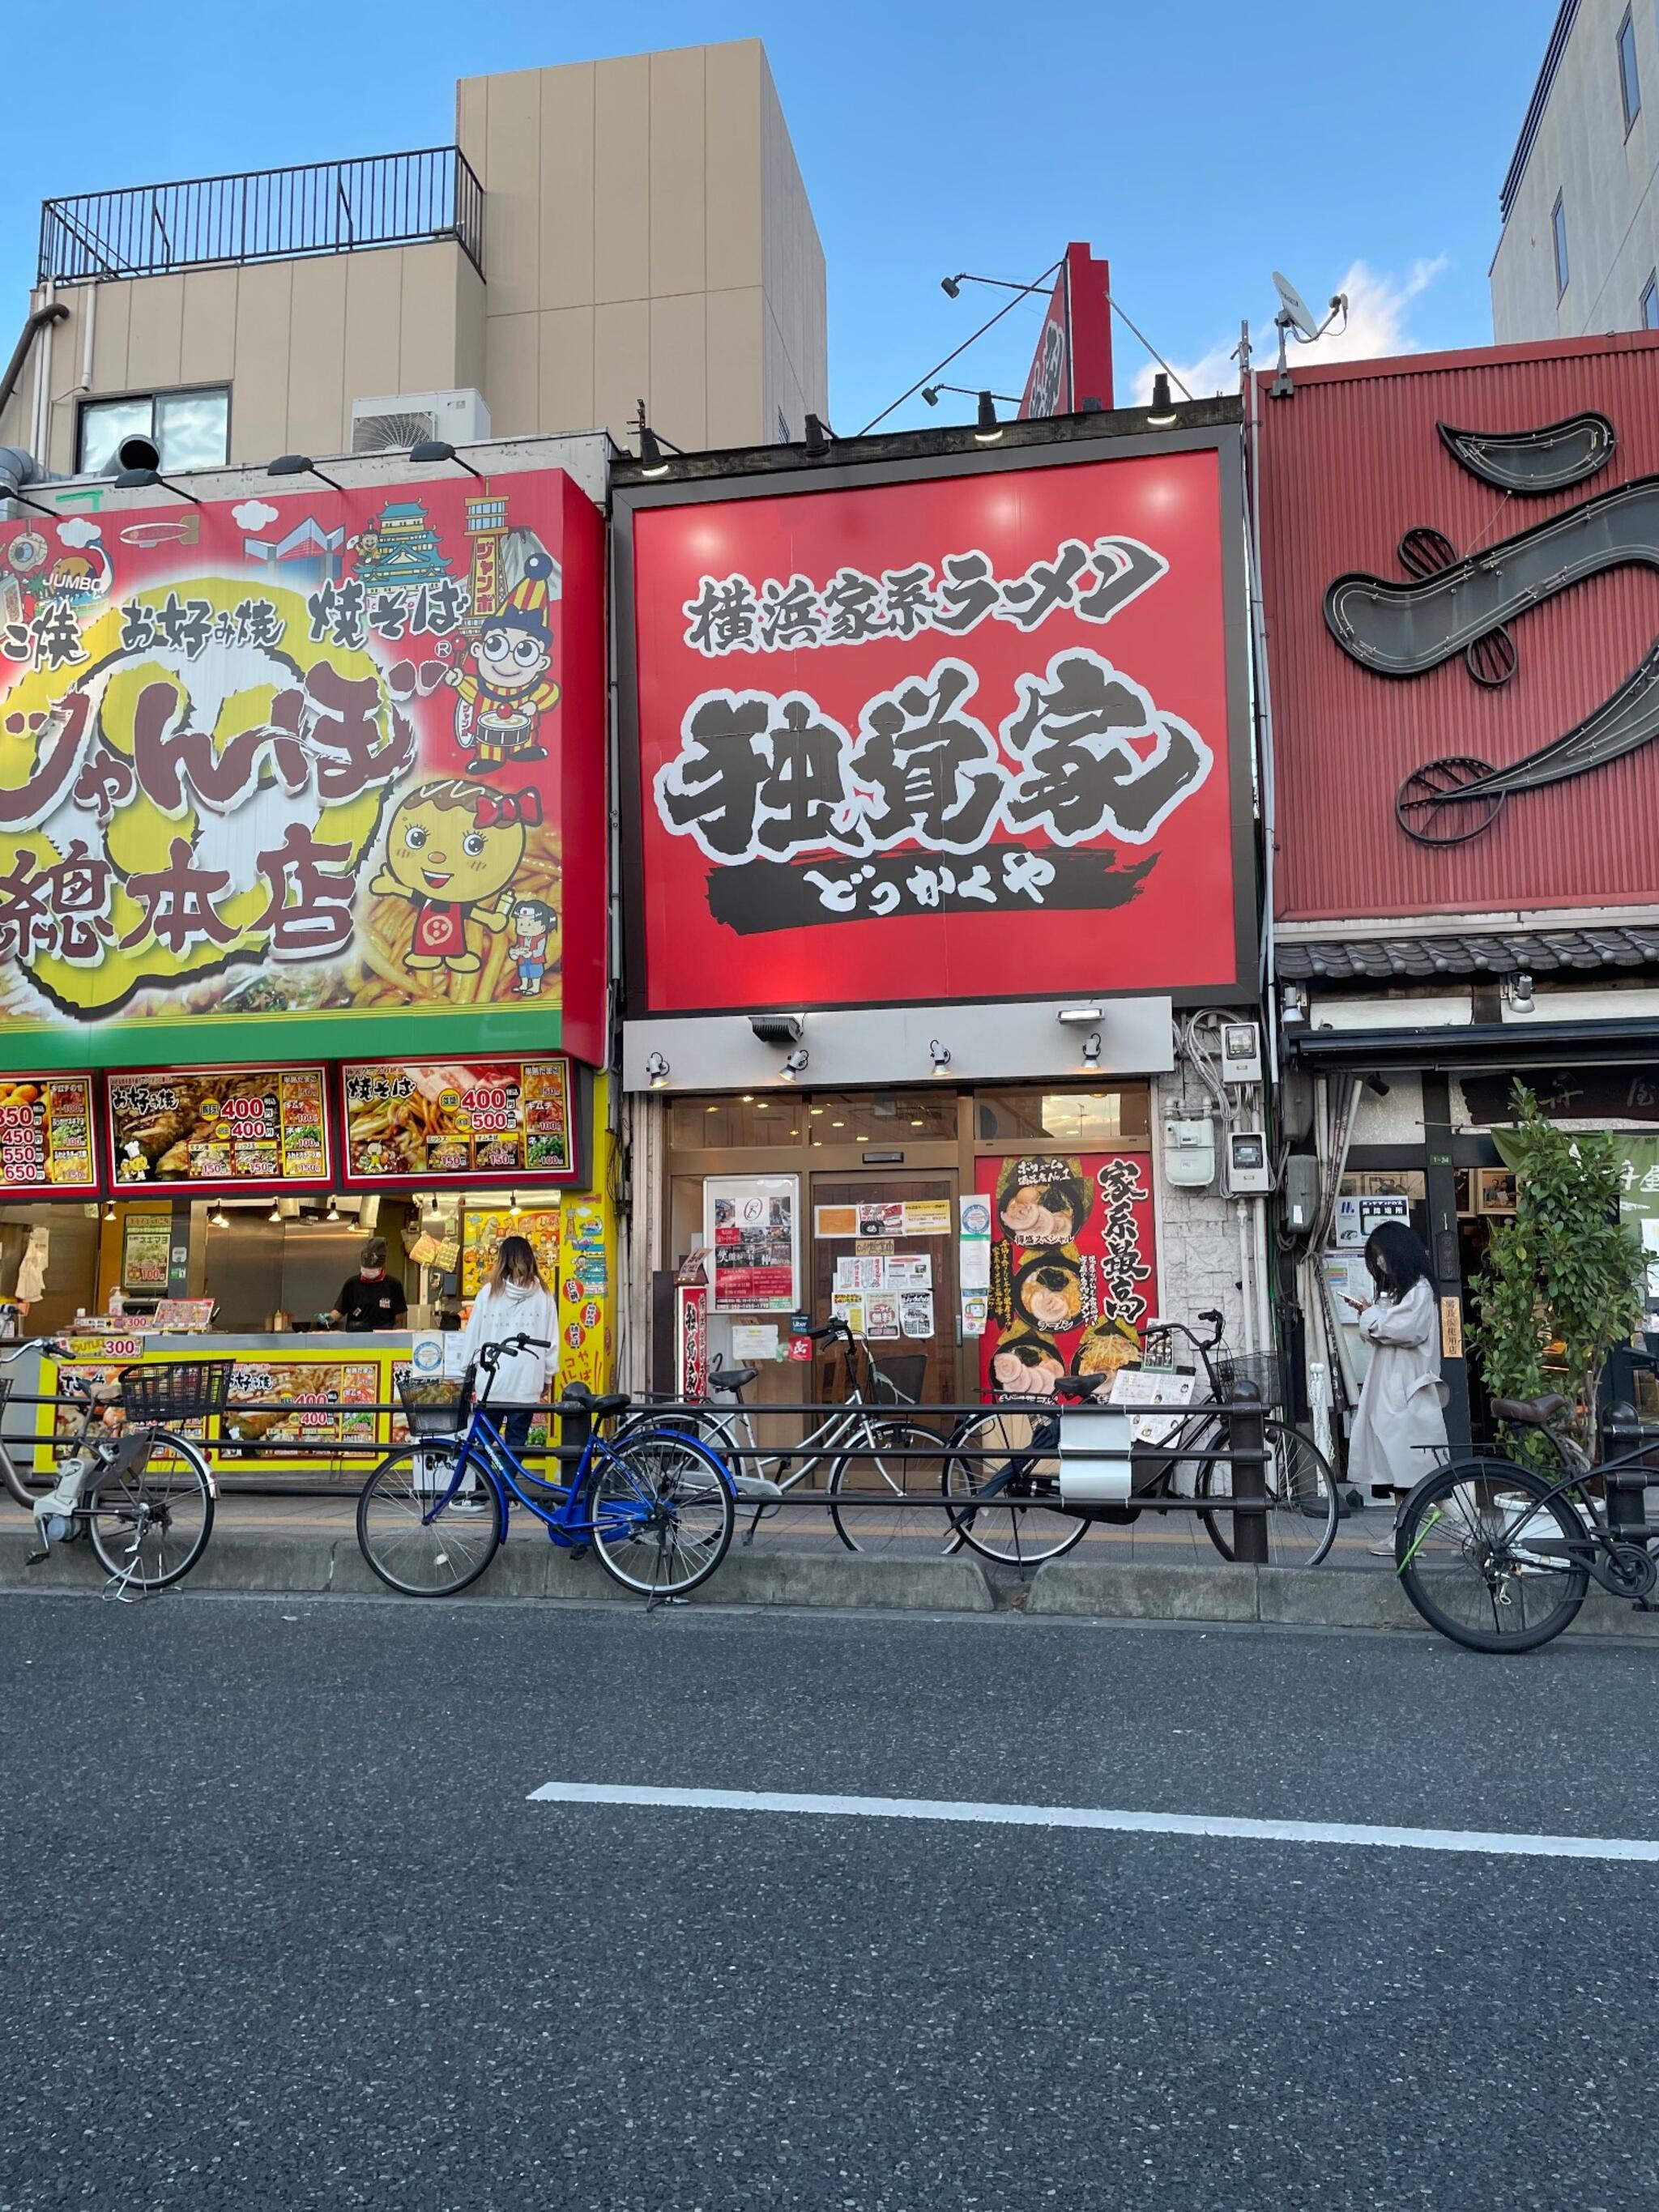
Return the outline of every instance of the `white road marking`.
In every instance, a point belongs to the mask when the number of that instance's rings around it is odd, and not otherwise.
[[[1263,1842],[1350,1845],[1443,1852],[1659,1863],[1659,1840],[1433,1829],[1068,1807],[550,1781],[531,1793],[529,1802],[859,1817],[1201,1837]]]

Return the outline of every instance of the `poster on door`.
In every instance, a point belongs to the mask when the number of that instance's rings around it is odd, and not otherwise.
[[[1139,1328],[1154,1308],[1156,1274],[1150,1161],[1145,1154],[1115,1153],[1074,1156],[986,1158],[978,1162],[977,1188],[990,1207],[990,1281],[984,1329],[980,1336],[981,1385],[989,1394],[1049,1395],[1062,1375],[1110,1374],[1140,1357]]]
[[[713,1253],[711,1312],[793,1311],[799,1304],[799,1178],[789,1176],[708,1177],[704,1182],[705,1240]]]

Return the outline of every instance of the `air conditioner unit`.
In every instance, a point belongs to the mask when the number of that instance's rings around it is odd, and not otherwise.
[[[360,398],[351,404],[351,452],[355,454],[404,452],[417,443],[438,439],[458,446],[482,442],[490,437],[490,417],[483,395],[474,388]]]

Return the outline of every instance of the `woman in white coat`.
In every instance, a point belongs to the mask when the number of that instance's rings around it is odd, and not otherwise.
[[[501,1240],[491,1274],[475,1301],[463,1338],[462,1358],[473,1362],[483,1346],[522,1334],[553,1346],[556,1343],[556,1311],[553,1294],[542,1279],[532,1248],[526,1238],[514,1234]],[[533,1410],[544,1397],[556,1365],[556,1349],[519,1351],[501,1358],[490,1392],[491,1412],[505,1443],[520,1454],[527,1443]]]
[[[1444,1455],[1449,1443],[1443,1410],[1447,1393],[1440,1375],[1439,1317],[1427,1250],[1404,1222],[1381,1223],[1367,1241],[1364,1257],[1378,1293],[1374,1302],[1348,1299],[1357,1314],[1358,1332],[1372,1348],[1350,1438],[1348,1478],[1363,1489],[1390,1489],[1398,1503],[1437,1464],[1436,1451]],[[1370,1548],[1392,1556],[1392,1536]]]

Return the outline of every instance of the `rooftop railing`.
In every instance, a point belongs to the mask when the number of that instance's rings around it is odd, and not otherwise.
[[[453,239],[483,274],[483,191],[460,149],[448,147],[149,185],[47,201],[43,204],[38,281],[62,283],[156,275],[205,266],[244,264]]]

